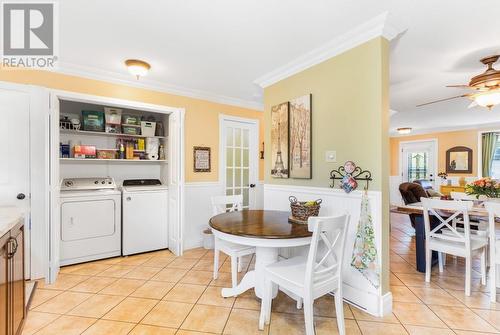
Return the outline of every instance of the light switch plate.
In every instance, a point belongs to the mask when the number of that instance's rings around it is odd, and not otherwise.
[[[328,162],[336,162],[337,160],[336,155],[336,151],[326,151],[325,154],[325,161]]]

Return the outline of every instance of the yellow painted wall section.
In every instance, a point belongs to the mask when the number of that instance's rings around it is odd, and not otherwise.
[[[224,114],[247,118],[258,119],[260,128],[259,140],[260,146],[263,141],[264,133],[263,113],[260,111],[181,96],[119,84],[73,76],[44,71],[0,69],[0,81],[41,86],[47,88],[100,96],[131,100],[160,105],[185,108],[186,112],[185,121],[185,181],[190,182],[218,181],[219,147],[219,114]],[[193,172],[193,146],[211,146],[212,160],[212,168],[210,173]],[[263,180],[263,160],[259,160],[259,180]]]
[[[368,42],[274,84],[264,90],[265,138],[266,143],[270,143],[271,133],[271,107],[306,94],[312,93],[312,180],[271,178],[270,171],[273,163],[270,150],[266,150],[265,163],[265,183],[276,184],[329,187],[329,172],[348,160],[353,160],[359,166],[372,172],[373,180],[369,189],[383,192],[383,265],[383,291],[388,292],[389,256],[389,137],[388,133],[389,117],[389,42],[383,38],[376,38]],[[337,154],[337,163],[325,163],[325,153],[329,150],[335,150]]]
[[[475,129],[455,131],[430,133],[428,134],[393,137],[390,138],[391,162],[391,176],[395,176],[399,175],[399,158],[400,153],[399,146],[401,142],[408,141],[417,141],[433,139],[437,139],[438,143],[438,172],[446,172],[446,151],[451,148],[457,146],[464,146],[473,149],[473,169],[472,174],[450,174],[450,176],[478,176],[478,137],[480,132],[492,130],[492,131],[496,131],[499,129],[483,128],[479,129]]]

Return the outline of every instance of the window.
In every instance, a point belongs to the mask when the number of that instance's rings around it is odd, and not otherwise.
[[[411,152],[408,156],[408,172],[407,170],[408,181],[410,181],[427,178],[428,162],[428,157],[427,152]]]
[[[500,136],[498,136],[496,147],[492,162],[491,171],[492,178],[496,179],[500,179]]]

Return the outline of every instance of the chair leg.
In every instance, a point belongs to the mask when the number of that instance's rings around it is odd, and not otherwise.
[[[232,286],[234,289],[237,285],[237,275],[238,277],[237,267],[238,257],[234,256],[231,256],[231,266],[232,282]]]
[[[272,282],[266,279],[265,282],[265,286],[263,292],[263,296],[261,302],[261,308],[259,320],[259,328],[260,330],[264,330],[265,324],[269,324],[270,320],[272,301]]]
[[[335,297],[334,295],[335,302],[336,316],[338,329],[339,331],[339,335],[345,335],[345,323],[344,319],[343,302],[343,297],[342,290],[341,288],[335,292]]]
[[[430,282],[431,274],[432,256],[432,252],[427,246],[426,249],[426,267],[425,280],[426,282]]]
[[[306,332],[306,335],[313,335],[315,334],[314,329],[313,308],[313,302],[315,301],[310,298],[312,297],[305,297],[304,300],[304,316]]]
[[[443,254],[442,252],[438,252],[438,260],[439,272],[442,273],[443,271]]]
[[[296,303],[296,307],[297,309],[301,309],[303,305],[303,301],[302,298],[298,297],[300,298],[297,298]]]
[[[242,270],[242,257],[238,257],[238,270],[236,271],[241,272]]]
[[[219,260],[219,256],[220,252],[217,246],[217,241],[215,241],[214,250],[214,261],[213,278],[214,280],[218,278]]]
[[[442,253],[442,262],[443,266],[446,266],[447,255],[446,253]]]
[[[481,255],[481,285],[486,285],[486,248],[485,246],[482,250]]]
[[[470,254],[465,257],[466,261],[466,267],[465,290],[465,294],[466,296],[470,296],[471,294],[471,273],[472,267],[471,256]]]
[[[491,302],[496,303],[496,264],[493,262],[491,262],[489,271],[490,277],[490,298]]]

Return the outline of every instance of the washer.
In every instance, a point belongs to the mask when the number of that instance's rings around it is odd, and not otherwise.
[[[122,222],[122,254],[127,255],[162,249],[168,248],[168,189],[157,179],[134,179],[132,180],[124,180],[122,188],[123,219]]]
[[[60,202],[60,265],[66,265],[78,263],[121,255],[121,194],[112,178],[73,178],[63,179],[61,183]]]

